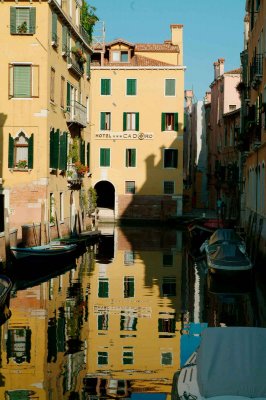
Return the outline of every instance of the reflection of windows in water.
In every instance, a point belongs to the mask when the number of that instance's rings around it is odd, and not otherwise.
[[[125,251],[124,254],[124,265],[133,265],[134,263],[134,252],[132,251]]]
[[[176,277],[163,277],[162,290],[162,295],[166,297],[176,296]]]
[[[98,317],[98,330],[108,330],[108,314],[99,314]]]
[[[125,276],[127,277],[124,277],[124,298],[127,298],[134,297],[134,277],[129,276]]]
[[[163,254],[163,266],[173,266],[173,254]]]
[[[158,332],[163,332],[174,333],[175,331],[175,319],[173,318],[170,319],[160,318],[158,320]]]
[[[18,364],[25,362],[30,362],[31,340],[31,330],[27,328],[21,328],[17,329],[8,329],[7,348],[7,362],[9,362],[9,359],[13,359]]]
[[[134,361],[134,355],[133,348],[131,347],[124,347],[123,352],[123,365],[133,365]]]
[[[136,331],[137,329],[137,324],[138,318],[131,315],[125,315],[121,314],[120,319],[120,330],[125,331]]]
[[[99,278],[98,285],[98,297],[101,298],[108,298],[109,294],[109,283],[108,278]]]
[[[161,364],[164,365],[172,365],[173,361],[173,359],[172,352],[162,352],[161,355]]]
[[[108,363],[108,352],[102,351],[104,352],[98,352],[98,365],[107,365]]]

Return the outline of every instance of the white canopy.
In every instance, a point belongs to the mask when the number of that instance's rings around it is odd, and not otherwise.
[[[227,327],[225,328],[206,328],[202,333],[202,340],[198,351],[197,366],[197,378],[200,392],[203,397],[224,396],[243,396],[253,398],[266,397],[266,328],[236,327]]]

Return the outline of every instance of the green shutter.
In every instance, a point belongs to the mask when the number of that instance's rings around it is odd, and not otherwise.
[[[100,117],[100,130],[105,130],[105,122],[106,118],[105,117],[106,113],[104,112],[99,113],[101,114]]]
[[[33,160],[34,156],[33,158],[34,152],[34,135],[32,134],[29,139],[28,146],[28,167],[29,169],[33,169]]]
[[[126,167],[130,166],[129,165],[129,149],[126,149],[126,161],[125,159]]]
[[[8,157],[8,168],[14,168],[14,140],[11,135],[10,133],[9,135],[9,140]]]
[[[54,129],[52,128],[50,132],[50,158],[49,167],[52,168],[53,168],[54,152]]]
[[[110,89],[110,79],[101,79],[101,95],[110,95],[111,90]]]
[[[12,34],[16,34],[16,7],[10,7],[10,33]]]
[[[100,166],[105,167],[109,167],[110,165],[110,149],[108,148],[101,148],[100,151]]]
[[[91,61],[91,58],[89,54],[87,54],[86,60],[87,58],[86,66],[86,70],[87,78],[90,79],[91,75],[90,65]]]
[[[174,113],[174,131],[177,131],[178,133],[178,113]]]
[[[127,79],[127,95],[136,95],[136,79]]]
[[[99,286],[98,297],[104,298],[108,298],[109,286],[109,282],[107,281],[99,281]]]
[[[53,12],[52,15],[52,42],[53,40],[56,44],[57,42],[57,14]]]
[[[105,93],[105,80],[103,79],[101,79],[101,95],[104,95]]]
[[[111,80],[110,79],[106,79],[106,95],[110,95],[111,91]]]
[[[139,131],[139,113],[137,113],[139,112],[135,113],[136,117],[136,121],[135,130],[138,131]]]
[[[87,143],[87,166],[90,167],[90,143]]]
[[[127,129],[127,114],[125,111],[123,114],[123,131],[126,131]]]
[[[63,132],[62,136],[61,134],[60,137],[60,148],[59,165],[59,169],[62,170],[66,170],[67,168],[67,132]]]
[[[168,96],[175,96],[175,79],[166,79],[165,82],[165,95]]]
[[[162,113],[161,118],[161,131],[165,131],[165,123],[166,117],[165,113]]]
[[[132,161],[132,167],[136,167],[136,149],[132,149],[132,158],[131,163]]]
[[[103,315],[98,315],[98,330],[102,330],[103,328]]]
[[[29,33],[34,34],[36,30],[36,9],[35,7],[31,7],[29,13]]]
[[[67,82],[67,96],[66,101],[67,109],[68,113],[70,111],[71,101],[71,86],[69,82]]]
[[[66,53],[68,49],[67,43],[67,39],[68,29],[64,24],[62,27],[62,52],[65,52]]]
[[[54,134],[55,138],[54,143],[54,167],[56,170],[59,166],[59,146],[60,136],[60,132],[58,128]]]
[[[109,168],[110,164],[110,149],[106,149],[106,166],[108,166]]]
[[[14,65],[14,97],[19,98],[27,98],[31,97],[31,66],[29,65]]]
[[[80,160],[83,165],[85,165],[85,141],[82,140],[80,143]]]
[[[131,91],[132,91],[131,88],[131,79],[127,79],[127,95],[131,95],[132,94]]]

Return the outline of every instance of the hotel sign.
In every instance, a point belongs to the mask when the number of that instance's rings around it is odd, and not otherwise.
[[[155,135],[151,132],[111,132],[101,131],[95,133],[95,139],[102,139],[107,140],[105,139],[114,140],[152,140],[154,136]]]

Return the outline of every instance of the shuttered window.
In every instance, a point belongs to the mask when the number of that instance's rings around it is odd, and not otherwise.
[[[20,169],[25,169],[25,170],[33,168],[33,162],[34,140],[33,141],[34,136],[33,133],[28,139],[22,131],[16,138],[13,138],[10,133],[9,136],[8,160],[8,168],[13,169],[13,168]]]
[[[175,96],[175,88],[176,80],[174,79],[165,79],[165,96]]]
[[[60,146],[59,153],[60,151],[59,158],[59,169],[62,170],[66,171],[67,169],[67,151],[68,147],[67,132],[63,132],[62,136],[61,134],[60,137]]]
[[[101,79],[101,95],[110,95],[111,93],[111,79]]]
[[[34,7],[10,7],[10,33],[13,34],[18,34],[22,35],[29,34],[34,34],[36,29],[36,8]]]
[[[124,298],[129,298],[134,297],[134,292],[135,286],[134,281],[134,277],[127,276],[125,277],[124,278]]]
[[[57,14],[53,12],[52,15],[52,45],[56,45],[58,44],[57,27]]]
[[[91,64],[91,58],[89,54],[87,54],[86,59],[86,71],[87,79],[90,79],[91,77],[91,68],[90,70]]]
[[[161,130],[164,131],[178,131],[178,113],[162,113],[161,122]]]
[[[109,167],[110,165],[110,149],[108,148],[101,148],[100,151],[100,166],[103,167]]]
[[[139,113],[137,112],[124,112],[123,115],[123,131],[130,130],[139,131]]]
[[[177,168],[178,166],[178,150],[176,149],[164,149],[164,168]]]
[[[63,55],[67,55],[68,52],[70,48],[70,34],[68,29],[64,24],[62,27],[62,49]]]
[[[80,160],[83,165],[85,165],[85,141],[82,140],[80,143]]]
[[[108,278],[99,278],[98,287],[98,297],[101,298],[108,298],[109,294],[109,283]]]
[[[100,130],[110,130],[111,128],[111,113],[109,112],[101,112],[100,115]]]
[[[133,149],[130,148],[126,149],[126,167],[136,167],[136,149]]]
[[[126,84],[127,84],[127,88],[126,93],[128,95],[136,95],[137,88],[137,84],[136,79],[127,79]]]
[[[60,136],[60,131],[57,129],[56,131],[52,128],[50,132],[50,168],[55,169],[57,169],[59,166],[59,156]]]
[[[24,98],[39,97],[39,65],[23,64],[9,64],[9,98]]]
[[[90,167],[90,143],[87,143],[87,166]]]

